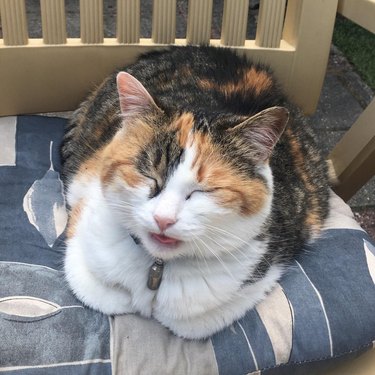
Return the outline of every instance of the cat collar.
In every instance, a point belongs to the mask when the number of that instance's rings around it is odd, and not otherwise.
[[[149,270],[147,283],[147,287],[151,290],[157,290],[161,284],[164,266],[164,261],[160,258],[156,258]],[[132,234],[130,234],[131,237],[136,244],[140,246],[141,242],[138,237]]]

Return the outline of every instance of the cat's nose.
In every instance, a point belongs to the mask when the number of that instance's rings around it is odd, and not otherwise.
[[[166,229],[177,222],[176,218],[172,217],[164,216],[160,216],[156,214],[154,216],[154,220],[155,220],[159,228],[162,232],[166,230]]]

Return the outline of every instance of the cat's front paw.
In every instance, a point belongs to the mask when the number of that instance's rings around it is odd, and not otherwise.
[[[129,292],[122,288],[108,287],[102,284],[98,289],[97,287],[93,294],[89,294],[86,290],[83,294],[81,289],[80,291],[73,289],[73,291],[76,295],[84,304],[93,309],[101,312],[108,315],[115,315],[135,312],[131,302],[131,296]]]
[[[217,332],[221,330],[232,323],[232,318],[227,321],[222,317],[214,314],[216,316],[211,316],[207,315],[201,316],[197,318],[176,320],[164,317],[156,317],[159,321],[176,335],[182,338],[187,339],[205,339],[211,336]]]
[[[130,292],[124,288],[117,286],[109,286],[96,277],[87,269],[83,263],[78,266],[76,262],[73,267],[68,256],[65,263],[65,275],[71,289],[78,299],[82,301],[87,306],[108,315],[114,315],[118,314],[131,313],[135,312],[132,304],[132,300]]]

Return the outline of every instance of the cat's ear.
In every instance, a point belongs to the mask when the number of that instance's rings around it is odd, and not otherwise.
[[[256,154],[256,155],[261,161],[265,162],[269,159],[276,144],[284,130],[289,118],[289,111],[283,107],[272,107],[258,113],[232,128],[228,129],[228,131],[234,133],[246,142]]]
[[[123,115],[128,116],[136,115],[145,112],[143,111],[154,109],[160,111],[158,107],[151,96],[142,84],[134,77],[130,74],[125,72],[121,72],[117,74],[117,86],[118,92],[121,111]]]

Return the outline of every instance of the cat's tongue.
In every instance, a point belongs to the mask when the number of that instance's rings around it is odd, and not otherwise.
[[[163,244],[172,245],[178,244],[179,240],[160,234],[152,233],[151,235],[153,239],[154,239]]]

